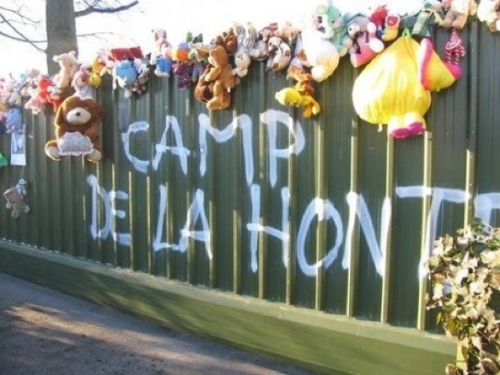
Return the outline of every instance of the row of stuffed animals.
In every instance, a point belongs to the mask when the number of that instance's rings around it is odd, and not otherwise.
[[[471,15],[486,23],[492,32],[500,30],[500,0],[483,0],[478,3],[474,0],[424,0],[420,10],[413,14],[401,15],[394,13],[385,6],[379,6],[364,13],[342,13],[328,0],[320,0],[310,22],[300,27],[289,22],[283,24],[271,23],[258,31],[252,23],[244,25],[235,23],[208,42],[203,42],[203,35],[189,35],[181,43],[173,44],[168,40],[166,29],[156,29],[151,31],[154,47],[150,53],[144,54],[140,47],[98,50],[91,64],[81,64],[73,51],[53,57],[61,68],[53,78],[34,70],[6,79],[0,79],[0,122],[9,132],[22,131],[22,106],[36,114],[50,107],[56,112],[63,101],[70,96],[92,97],[94,89],[100,85],[105,74],[111,74],[114,89],[123,89],[125,98],[140,95],[146,91],[149,78],[153,75],[174,79],[178,88],[184,90],[193,87],[194,97],[210,110],[222,110],[231,106],[231,91],[244,80],[252,61],[264,62],[266,71],[271,72],[284,71],[293,84],[276,93],[275,97],[282,105],[303,107],[303,116],[307,118],[320,113],[321,107],[315,96],[315,84],[329,78],[337,68],[341,57],[348,56],[354,68],[365,67],[356,80],[353,92],[354,108],[361,118],[373,124],[389,124],[390,135],[401,138],[422,133],[425,129],[424,114],[430,104],[429,87],[434,85],[436,89],[445,89],[461,76],[460,60],[466,52],[459,33]],[[441,57],[434,51],[431,39],[431,29],[436,26],[450,28],[450,38]],[[404,78],[408,83],[395,94],[394,82]],[[397,102],[398,98],[409,96],[415,100],[407,100],[403,105]],[[373,85],[380,86],[380,90],[365,90]],[[383,114],[377,113],[376,107],[385,107]],[[389,93],[372,98],[371,93]],[[387,69],[388,64],[392,64],[394,69]],[[390,82],[392,89],[386,90]]]

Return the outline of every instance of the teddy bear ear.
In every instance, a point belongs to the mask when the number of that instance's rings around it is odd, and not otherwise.
[[[67,103],[67,99],[65,99],[58,107],[55,115],[54,122],[56,124],[60,124],[65,122],[65,118],[64,111],[65,108]]]

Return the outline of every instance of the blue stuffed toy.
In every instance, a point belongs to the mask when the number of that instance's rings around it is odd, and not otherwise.
[[[116,64],[113,68],[113,89],[115,89],[119,86],[125,90],[125,94],[124,94],[127,98],[132,96],[132,89],[135,83],[138,78],[138,73],[134,65],[133,61],[127,60],[122,60]]]
[[[173,64],[173,60],[171,58],[162,56],[156,59],[156,67],[154,72],[156,76],[167,78],[170,76],[172,69]]]

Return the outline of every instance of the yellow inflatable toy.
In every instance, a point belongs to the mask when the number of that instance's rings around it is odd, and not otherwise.
[[[431,104],[431,94],[429,90],[425,89],[420,80],[419,71],[419,43],[414,40],[408,32],[404,32],[401,36],[371,61],[355,80],[352,93],[352,98],[355,111],[363,120],[376,125],[387,124],[389,134],[396,138],[403,138],[423,134],[426,129],[426,123],[424,117]]]

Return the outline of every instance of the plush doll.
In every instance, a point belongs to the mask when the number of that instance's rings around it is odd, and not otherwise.
[[[23,133],[24,129],[24,125],[22,119],[22,111],[21,107],[13,106],[15,107],[10,107],[6,113],[5,125],[7,133]]]
[[[500,31],[500,0],[481,0],[478,6],[477,11],[477,16],[480,21],[485,22],[491,32],[495,32]]]
[[[90,65],[85,67],[88,71],[88,76],[86,80],[86,84],[92,88],[98,88],[102,83],[102,77],[107,71],[106,67],[106,63],[102,57],[96,54]]]
[[[407,25],[411,30],[411,35],[421,37],[431,37],[430,28],[431,26],[438,25],[443,21],[443,9],[442,4],[440,0],[424,0],[421,7],[414,17],[415,18],[412,26]]]
[[[69,155],[79,156],[84,155],[87,161],[98,162],[102,159],[103,155],[99,142],[99,125],[101,121],[103,110],[100,104],[90,98],[84,98],[74,95],[67,98],[61,103],[54,119],[55,135],[55,139],[49,140],[45,145],[45,152],[48,157],[56,161],[60,160],[62,156]]]
[[[28,69],[18,74],[14,78],[11,73],[14,83],[13,84],[13,90],[18,91],[22,97],[29,97],[28,90],[31,87],[33,87],[33,81],[41,74],[39,70],[32,68],[33,69]]]
[[[206,106],[209,110],[216,110],[225,109],[230,106],[231,100],[230,92],[239,82],[239,78],[232,75],[232,67],[229,61],[229,57],[224,47],[219,45],[210,50],[208,60],[210,67],[206,74],[201,77],[205,82],[213,84],[211,92],[212,91],[213,95],[211,99],[207,101]]]
[[[156,65],[158,57],[166,57],[169,53],[171,46],[167,38],[167,33],[165,29],[158,28],[151,31],[153,42],[154,47],[151,53],[150,62],[151,65]]]
[[[195,99],[203,103],[206,103],[213,98],[213,83],[205,80],[204,77],[207,75],[211,68],[210,63],[204,67],[204,70],[198,80],[193,94]]]
[[[389,46],[366,65],[354,82],[352,93],[352,98],[355,111],[363,120],[375,125],[387,124],[389,134],[396,138],[404,138],[419,135],[425,132],[426,124],[424,117],[431,104],[431,93],[422,86],[419,74],[419,62],[418,57],[419,43],[413,39],[409,33],[404,33]]]
[[[238,37],[235,33],[233,27],[231,27],[226,31],[222,32],[215,37],[211,44],[221,46],[223,47],[228,55],[233,55],[237,51],[238,47]]]
[[[120,87],[124,90],[124,96],[127,98],[131,98],[133,91],[133,87],[138,77],[138,73],[134,65],[134,62],[129,60],[123,60],[114,65],[113,70],[113,89]]]
[[[275,99],[281,104],[286,106],[290,106],[303,107],[303,118],[309,118],[313,115],[319,114],[321,110],[320,105],[312,96],[308,94],[304,94],[294,87],[288,87],[278,91],[275,95]]]
[[[24,109],[31,111],[35,116],[39,113],[44,111],[47,101],[43,101],[41,97],[37,88],[30,88],[29,91],[30,98],[28,100],[24,105]]]
[[[188,42],[181,42],[172,52],[172,58],[174,62],[172,69],[176,77],[176,83],[178,88],[182,90],[186,90],[191,86],[192,80],[193,67],[193,63],[189,57],[190,49]]]
[[[253,24],[249,22],[246,27],[235,23],[233,27],[233,31],[237,36],[238,46],[236,51],[234,55],[234,63],[235,67],[232,72],[235,76],[242,78],[247,75],[249,66],[250,66],[252,60],[250,56],[250,51],[252,51],[257,42],[258,38],[258,33],[256,29]]]
[[[30,210],[30,206],[26,204],[25,199],[27,192],[27,184],[24,179],[20,179],[16,185],[6,190],[3,195],[7,202],[6,204],[6,208],[12,210],[11,215],[13,218],[17,218],[21,216],[22,213],[27,214]]]
[[[288,67],[292,58],[291,46],[280,37],[276,36],[269,37],[268,46],[268,59],[266,65],[266,71],[279,71],[284,69]]]
[[[350,60],[353,67],[357,68],[364,65],[370,61],[385,48],[384,43],[376,37],[376,25],[370,21],[368,17],[358,14],[348,20],[348,32],[353,41],[353,46],[349,49]]]
[[[341,18],[341,14],[339,9],[333,6],[331,0],[322,3],[317,6],[313,15],[313,25],[319,32],[323,34],[324,39],[332,39],[335,33],[334,24]]]
[[[297,37],[302,31],[302,27],[295,24],[289,21],[285,21],[285,22],[279,25],[276,30],[271,36],[277,36],[287,43],[291,46],[295,43]]]
[[[332,25],[333,35],[330,39],[334,45],[337,49],[340,56],[342,57],[346,55],[351,47],[352,47],[353,41],[348,32],[348,25],[346,21],[345,16],[340,16],[337,18],[331,19]]]
[[[199,47],[190,49],[189,58],[193,64],[192,81],[197,82],[203,73],[208,63],[209,49],[210,51],[211,47]]]
[[[477,11],[478,4],[473,0],[443,0],[442,2],[445,12],[445,16],[443,20],[439,25],[443,27],[448,28],[462,29],[465,25],[468,19],[469,15],[475,15]]]
[[[208,58],[210,49],[214,47],[214,46],[203,42],[203,35],[199,33],[199,36],[191,41],[188,42],[189,49],[189,53],[188,58],[192,62],[193,66],[192,78],[192,82],[197,82],[203,73],[205,68],[208,64]]]
[[[286,78],[298,81],[300,76],[306,72],[310,66],[307,60],[307,57],[304,50],[302,40],[302,33],[298,35],[295,46],[295,50],[291,60],[287,69]]]
[[[237,76],[241,78],[247,75],[249,66],[250,66],[251,60],[249,54],[243,51],[238,51],[234,56],[234,62],[235,68],[233,68],[232,73],[232,74]]]
[[[89,84],[90,75],[88,70],[85,67],[81,66],[79,70],[75,74],[71,82],[71,86],[75,92],[75,94],[84,97],[93,97],[93,92],[92,88]]]
[[[146,92],[147,83],[148,83],[150,75],[150,66],[149,61],[144,58],[135,58],[133,61],[133,65],[137,73],[137,78],[132,85],[131,90],[134,93],[140,95]]]
[[[142,59],[144,56],[142,50],[138,45],[134,47],[119,47],[110,49],[108,53],[108,59],[113,60],[111,61],[117,62],[125,60],[132,60],[138,58]]]
[[[382,41],[387,42],[395,40],[399,34],[399,29],[401,22],[401,17],[395,13],[389,12],[385,19],[385,24],[384,28],[380,37]]]
[[[22,105],[22,97],[21,92],[17,90],[13,90],[10,94],[10,96],[8,97],[6,102],[8,106],[12,106],[21,107]]]
[[[273,22],[263,28],[259,32],[258,30],[257,39],[253,47],[248,53],[253,60],[262,61],[266,60],[268,57],[268,43],[269,39],[273,36],[278,27],[277,23]]]
[[[238,44],[237,48],[237,52],[239,51],[243,51],[247,53],[253,49],[259,37],[259,34],[252,22],[248,22],[246,26],[243,26],[237,23],[233,24],[233,31],[236,35]]]
[[[308,27],[301,31],[301,39],[297,39],[295,55],[292,60],[294,60],[295,58],[294,67],[302,65],[309,68],[313,79],[317,82],[321,82],[329,78],[338,67],[340,56],[336,48],[332,42],[323,38],[323,34],[312,27]]]
[[[172,73],[173,60],[169,57],[163,56],[161,56],[156,58],[156,63],[154,71],[154,74],[159,77],[166,78],[170,77],[171,71]]]
[[[71,51],[69,52],[54,56],[53,60],[58,63],[60,68],[59,72],[55,75],[53,79],[54,85],[52,88],[51,96],[55,99],[62,99],[70,94],[71,82],[75,74],[79,68],[79,63],[76,57],[76,51]]]
[[[456,29],[453,29],[447,42],[444,47],[445,51],[444,58],[445,56],[445,63],[447,67],[453,74],[457,79],[461,77],[462,73],[461,68],[459,64],[460,60],[466,53],[464,44]]]
[[[375,25],[376,29],[376,37],[380,39],[384,31],[385,23],[389,12],[386,5],[380,5],[370,10],[369,20]]]
[[[41,75],[37,80],[37,84],[38,96],[42,103],[47,103],[51,104],[53,109],[54,113],[57,112],[58,107],[62,101],[62,100],[54,97],[53,98],[51,94],[54,83],[50,77],[46,75]]]

